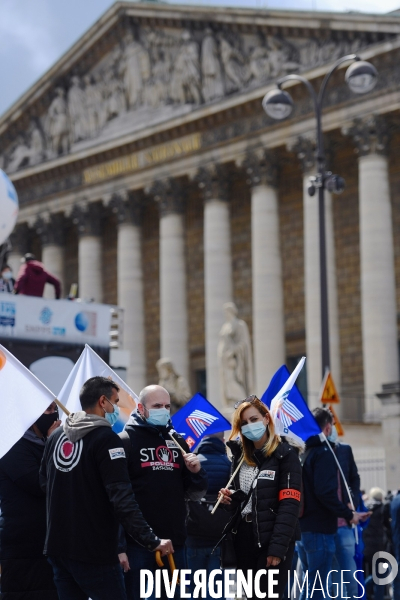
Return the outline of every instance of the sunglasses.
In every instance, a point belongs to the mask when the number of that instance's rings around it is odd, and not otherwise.
[[[251,395],[243,400],[241,400],[235,403],[234,405],[234,409],[237,409],[240,405],[244,403],[248,403],[253,404],[257,402],[260,402],[259,398],[255,395]]]

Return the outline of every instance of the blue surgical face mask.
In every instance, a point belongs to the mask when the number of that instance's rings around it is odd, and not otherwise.
[[[170,411],[164,407],[159,409],[148,409],[149,415],[146,420],[150,424],[157,426],[165,426],[168,424],[170,417]]]
[[[331,433],[327,438],[330,442],[335,443],[337,442],[338,436],[337,430],[335,426],[333,424],[332,428]]]
[[[266,431],[266,425],[264,425],[263,421],[252,422],[241,427],[241,433],[248,439],[252,441],[259,441],[262,437]]]
[[[2,276],[4,280],[11,280],[12,278],[12,272],[10,271],[7,271],[3,272]]]
[[[105,418],[110,424],[112,426],[116,423],[119,417],[120,411],[119,407],[117,405],[113,404],[108,400],[108,401],[113,407],[113,412],[111,413],[105,412]]]

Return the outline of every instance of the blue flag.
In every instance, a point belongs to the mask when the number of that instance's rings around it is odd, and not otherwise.
[[[303,442],[313,435],[318,435],[321,431],[306,403],[296,385],[287,390],[285,385],[290,377],[289,369],[283,364],[274,375],[267,389],[261,399],[270,409],[272,401],[274,401],[275,409],[273,416],[277,432],[295,438],[300,438]],[[281,389],[283,393],[280,395]]]
[[[172,416],[171,420],[175,430],[185,439],[191,450],[194,450],[204,436],[231,429],[231,425],[227,419],[201,394],[197,393],[192,399]]]

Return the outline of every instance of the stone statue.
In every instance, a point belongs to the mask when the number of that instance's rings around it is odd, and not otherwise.
[[[117,77],[115,77],[113,72],[107,71],[105,75],[105,86],[107,98],[107,120],[113,119],[118,116],[126,110],[126,105],[124,96],[124,92],[123,88],[122,83]]]
[[[210,28],[205,29],[205,36],[202,43],[201,64],[203,84],[202,91],[205,102],[209,102],[215,100],[224,96],[224,90],[222,74],[218,51],[217,43]]]
[[[46,125],[46,133],[49,143],[50,154],[52,157],[67,153],[69,150],[69,127],[67,110],[67,106],[65,98],[65,90],[59,87],[55,91],[56,95],[49,108]]]
[[[177,374],[170,358],[162,358],[157,361],[156,366],[159,376],[159,380],[158,384],[164,387],[169,393],[171,397],[171,414],[174,414],[180,407],[184,406],[191,397],[192,396],[190,388],[185,378]]]
[[[243,57],[239,50],[235,48],[223,37],[221,37],[220,42],[221,56],[225,74],[227,92],[230,92],[240,90],[250,77]]]
[[[275,36],[270,36],[267,41],[270,51],[269,56],[271,77],[275,77],[290,71],[295,71],[299,68],[299,64],[291,59],[292,47],[284,40]]]
[[[182,34],[182,45],[175,60],[174,69],[171,81],[170,92],[170,97],[174,102],[183,104],[190,103],[201,104],[201,81],[200,72],[199,51],[198,44],[192,38],[190,32],[184,31]]]
[[[79,77],[73,76],[71,79],[71,86],[68,92],[68,110],[70,118],[72,131],[71,133],[73,142],[77,142],[87,137],[86,106],[86,101],[85,94],[81,86]]]
[[[237,314],[237,309],[234,303],[229,302],[223,305],[226,321],[220,330],[220,337],[218,347],[218,355],[221,389],[225,403],[229,405],[247,397],[253,393],[253,363],[250,337],[247,325],[243,320],[238,319]]]

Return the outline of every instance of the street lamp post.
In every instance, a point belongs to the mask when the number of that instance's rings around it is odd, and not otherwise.
[[[317,95],[309,80],[298,74],[290,74],[277,81],[277,88],[270,91],[265,95],[262,104],[265,111],[268,115],[276,120],[282,120],[289,116],[293,109],[293,100],[288,92],[282,89],[282,85],[288,81],[299,81],[305,85],[312,99],[316,119],[317,175],[310,178],[308,193],[313,197],[318,189],[319,221],[320,267],[321,347],[322,377],[324,377],[325,371],[330,368],[328,297],[326,263],[325,207],[325,189],[334,193],[341,193],[344,188],[344,179],[326,170],[321,118],[323,101],[328,81],[339,66],[346,62],[352,61],[346,72],[345,79],[348,86],[354,93],[367,93],[375,87],[378,75],[373,65],[360,59],[357,55],[351,54],[338,59],[325,76]]]

